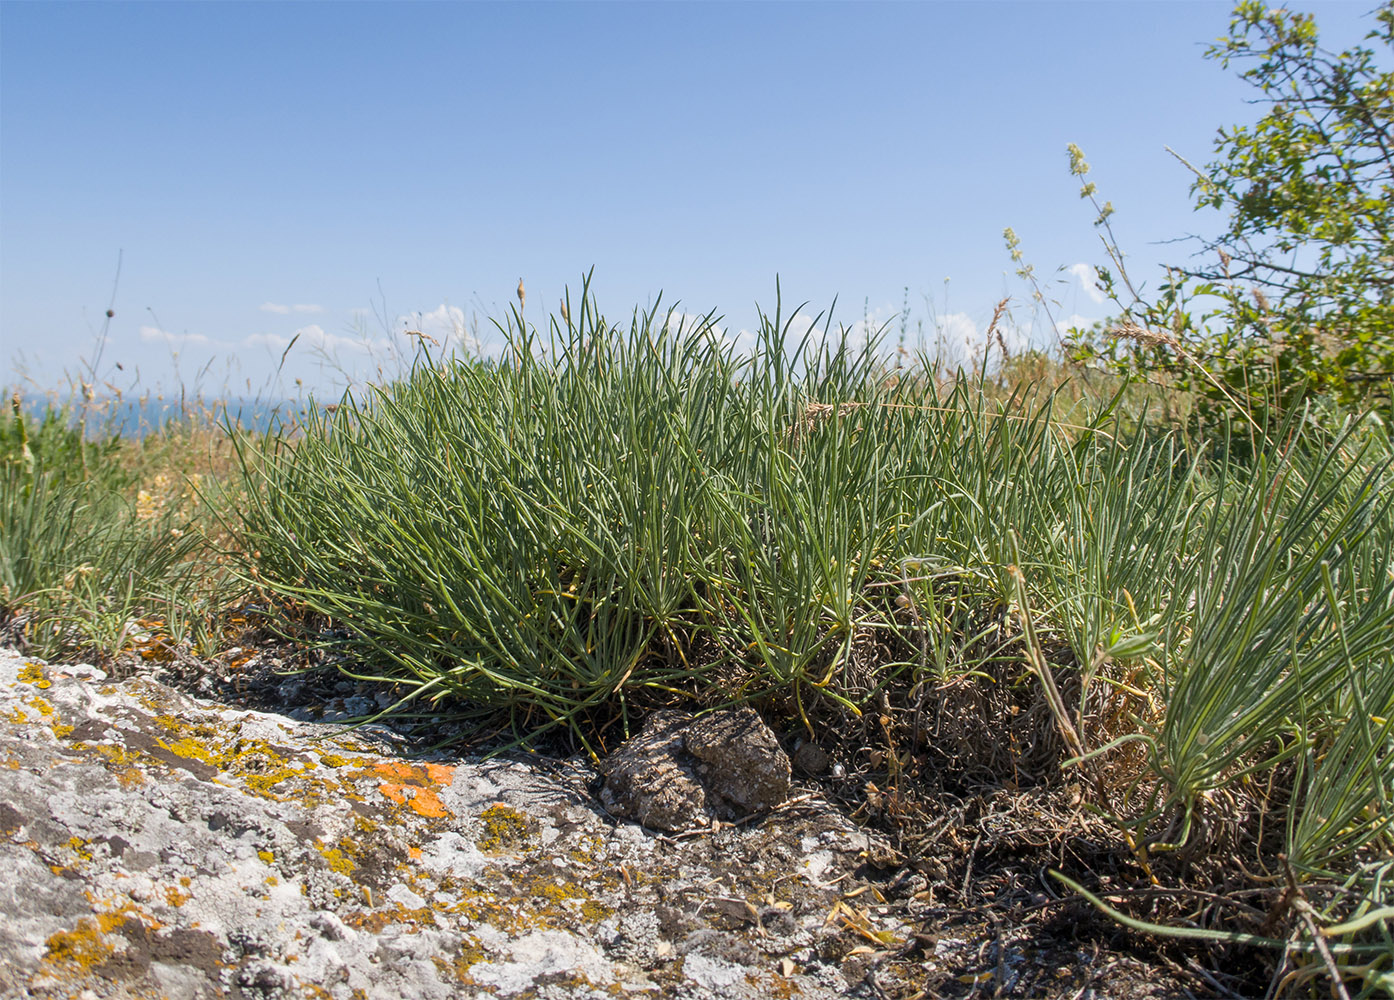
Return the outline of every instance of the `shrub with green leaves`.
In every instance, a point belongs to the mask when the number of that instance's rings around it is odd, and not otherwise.
[[[1336,53],[1320,46],[1314,16],[1246,0],[1235,7],[1228,35],[1206,53],[1225,67],[1243,67],[1239,77],[1254,86],[1265,112],[1255,123],[1220,129],[1213,144],[1218,158],[1198,170],[1191,188],[1197,209],[1212,208],[1228,214],[1222,234],[1204,242],[1200,259],[1214,262],[1172,267],[1154,295],[1145,296],[1129,276],[1109,227],[1112,205],[1098,203],[1093,182],[1085,181],[1080,196],[1094,200],[1111,265],[1099,268],[1100,283],[1120,311],[1101,331],[1075,331],[1085,358],[1104,360],[1126,375],[1160,378],[1194,395],[1197,424],[1212,434],[1225,418],[1251,420],[1255,428],[1271,428],[1307,396],[1328,396],[1346,407],[1375,407],[1390,415],[1394,383],[1394,76],[1387,59],[1394,54],[1394,2],[1386,0],[1373,11],[1372,47],[1356,46]],[[1077,147],[1071,146],[1071,172],[1084,179],[1089,169]]]

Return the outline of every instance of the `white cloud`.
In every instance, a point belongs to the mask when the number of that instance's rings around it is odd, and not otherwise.
[[[316,304],[302,304],[288,305],[275,303],[267,301],[258,307],[262,311],[279,315],[287,315],[292,312],[306,314],[304,313],[316,314],[324,311],[324,307]]]
[[[357,336],[344,336],[328,333],[316,323],[295,330],[290,336],[273,333],[263,333],[251,335],[243,340],[243,346],[264,346],[274,351],[284,351],[294,340],[297,351],[302,349],[330,355],[343,351],[368,355],[378,352],[389,350],[391,345],[383,338],[373,339]]]
[[[1069,266],[1066,270],[1076,278],[1086,295],[1096,304],[1104,302],[1105,296],[1098,286],[1098,274],[1093,266],[1083,261]]]
[[[958,367],[973,369],[980,365],[986,352],[991,365],[998,363],[1004,345],[1008,354],[1014,356],[1032,348],[1042,347],[1030,321],[1023,324],[1015,322],[1006,313],[999,318],[995,328],[989,326],[990,313],[978,318],[964,312],[956,312],[936,315],[933,328],[921,331],[920,348],[931,362],[937,361],[940,367],[950,369]]]
[[[429,338],[445,352],[479,353],[481,345],[478,339],[467,330],[465,313],[462,309],[443,303],[436,308],[428,312],[399,316],[396,323],[396,329],[403,332],[419,333]]]
[[[207,336],[200,334],[177,334],[168,332],[153,326],[140,326],[139,335],[142,341],[148,343],[162,343],[174,348],[189,346],[209,346],[213,343]]]

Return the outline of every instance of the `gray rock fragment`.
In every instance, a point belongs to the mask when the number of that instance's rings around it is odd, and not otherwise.
[[[831,766],[831,760],[827,753],[817,744],[800,738],[795,745],[791,762],[795,768],[805,775],[819,776],[827,773]]]
[[[706,794],[692,767],[692,761],[684,752],[683,735],[692,718],[689,713],[678,711],[658,711],[649,716],[640,734],[626,743],[602,765],[605,781],[600,797],[603,805],[612,814],[634,820],[650,828],[675,831],[692,826],[703,813],[706,803]]]
[[[600,800],[610,812],[659,830],[678,831],[703,823],[708,806],[721,819],[735,819],[776,807],[787,799],[790,786],[791,766],[776,737],[753,709],[746,706],[718,711],[696,720],[687,712],[662,711],[651,714],[640,734],[620,748],[601,766],[606,778]]]
[[[729,820],[775,808],[788,798],[791,778],[790,762],[772,731],[748,705],[716,712],[694,721],[685,734],[685,748],[698,760],[697,771],[720,816]]]

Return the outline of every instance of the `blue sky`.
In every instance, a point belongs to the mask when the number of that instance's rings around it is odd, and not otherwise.
[[[1217,127],[1253,119],[1249,89],[1201,53],[1227,29],[1228,2],[1029,3],[283,3],[3,3],[0,25],[0,382],[54,386],[91,356],[121,254],[114,313],[99,375],[117,384],[169,389],[179,381],[212,392],[265,391],[286,344],[299,332],[280,377],[324,393],[347,377],[368,378],[408,327],[442,335],[458,322],[496,348],[488,319],[504,315],[523,276],[534,323],[591,269],[602,309],[616,320],[662,296],[691,313],[719,312],[733,337],[756,324],[755,303],[772,308],[778,275],[787,306],[808,300],[810,316],[838,298],[837,320],[898,323],[908,289],[909,329],[968,341],[983,330],[999,297],[1013,294],[1018,337],[1043,335],[1001,240],[1011,225],[1040,276],[1103,258],[1091,214],[1067,168],[1066,143],[1082,145],[1138,275],[1155,282],[1155,263],[1191,252],[1164,242],[1219,225],[1190,209],[1187,172],[1163,147],[1204,163]],[[1373,2],[1309,2],[1328,45],[1348,45],[1364,34]],[[1066,271],[1055,317],[1100,318],[1108,310]]]

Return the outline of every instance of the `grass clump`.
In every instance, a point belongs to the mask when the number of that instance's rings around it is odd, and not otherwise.
[[[406,378],[312,415],[304,434],[247,462],[242,544],[254,582],[324,624],[321,640],[350,655],[353,675],[406,686],[403,704],[424,699],[433,718],[508,719],[520,739],[561,728],[596,752],[611,722],[659,703],[723,704],[756,698],[814,736],[858,725],[872,750],[863,765],[884,821],[908,822],[912,779],[936,759],[966,783],[1081,781],[1090,808],[1112,826],[1148,885],[1246,875],[1246,905],[1222,917],[1221,940],[1286,948],[1285,972],[1296,981],[1327,971],[1374,988],[1387,981],[1394,771],[1394,494],[1389,437],[1378,420],[1292,416],[1246,466],[1214,459],[1230,450],[1184,446],[1127,399],[988,388],[984,378],[942,385],[919,369],[887,368],[876,346],[813,333],[796,340],[777,307],[744,355],[722,339],[712,318],[685,323],[655,309],[613,326],[586,295],[542,336],[514,316],[503,361],[420,359]]]

